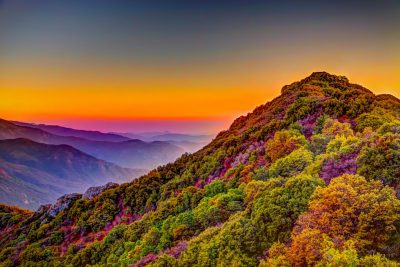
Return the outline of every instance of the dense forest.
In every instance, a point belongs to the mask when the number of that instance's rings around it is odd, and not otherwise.
[[[390,95],[376,95],[362,86],[350,83],[346,77],[317,72],[300,81],[283,87],[281,95],[250,113],[235,120],[228,130],[220,133],[210,144],[194,154],[185,154],[173,163],[158,168],[132,182],[111,188],[91,197],[83,197],[77,194],[61,200],[63,205],[57,209],[48,205],[33,213],[14,207],[0,206],[0,262],[6,266],[400,266],[400,100]]]

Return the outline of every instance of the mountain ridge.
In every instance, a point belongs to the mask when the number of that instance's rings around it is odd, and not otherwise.
[[[130,141],[134,139],[129,139],[122,141],[96,141],[74,136],[61,136],[49,133],[41,129],[24,126],[20,126],[6,120],[0,119],[0,139],[26,138],[41,143],[57,145],[62,144],[66,144],[93,156],[100,159],[108,161],[121,166],[131,168],[150,169],[166,163],[175,159],[183,153],[183,149],[167,142],[148,143],[140,140]]]
[[[0,140],[0,202],[16,205],[26,208],[36,209],[39,205],[49,203],[54,201],[60,196],[67,193],[82,192],[91,186],[104,184],[111,181],[118,182],[126,182],[145,173],[144,170],[125,169],[111,163],[96,158],[86,154],[68,145],[50,145],[35,142],[29,139],[22,138],[12,139]]]
[[[351,84],[346,78],[319,71],[302,80],[283,87],[282,95],[235,120],[229,129],[218,134],[216,138],[196,153],[183,155],[174,162],[153,170],[136,180],[107,190],[92,199],[78,199],[68,203],[68,207],[54,217],[47,215],[46,209],[31,215],[14,220],[19,229],[8,227],[8,236],[0,240],[0,259],[6,266],[39,264],[44,262],[55,265],[88,266],[104,265],[137,266],[385,266],[398,266],[400,259],[400,173],[398,167],[400,163],[400,103],[395,97],[377,96],[360,85]]]
[[[110,141],[115,142],[126,141],[130,139],[130,138],[122,136],[117,134],[111,133],[105,133],[98,131],[82,130],[55,125],[39,124],[30,123],[15,121],[10,121],[13,123],[20,126],[24,126],[32,128],[37,128],[52,134],[70,137],[72,136],[86,139],[96,141]]]

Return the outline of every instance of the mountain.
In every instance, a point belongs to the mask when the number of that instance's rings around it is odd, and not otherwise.
[[[369,90],[359,85],[350,83],[346,77],[317,72],[302,80],[283,87],[281,95],[250,113],[235,120],[229,129],[221,133],[209,144],[194,154],[185,154],[174,162],[158,168],[131,182],[107,189],[95,197],[83,199],[78,195],[60,199],[52,207],[45,207],[29,215],[13,209],[4,209],[0,219],[6,226],[0,230],[0,260],[4,266],[262,266],[400,266],[400,100],[390,95],[375,95]]]
[[[206,144],[207,143],[200,142],[200,143],[188,141],[173,141],[171,140],[166,142],[177,146],[182,148],[185,152],[190,153],[196,152],[197,151],[204,147]]]
[[[118,182],[125,182],[130,181],[134,178],[144,174],[144,170],[137,170],[122,168],[116,165],[97,159],[71,147],[66,145],[50,145],[39,143],[26,139],[11,139],[7,140],[0,140],[0,202],[18,206],[30,209],[36,209],[42,204],[52,203],[60,196],[64,194],[78,192],[83,192],[89,187],[104,184],[111,181]]]
[[[150,169],[173,161],[185,152],[183,149],[167,142],[160,141],[146,142],[137,139],[121,142],[75,142],[69,143],[73,146],[96,157],[101,158],[125,167]]]
[[[99,141],[118,142],[131,140],[130,138],[115,134],[111,133],[104,133],[97,131],[90,131],[74,129],[55,125],[35,124],[22,122],[12,121],[12,123],[20,126],[24,126],[32,128],[36,128],[55,135],[64,136],[83,138],[88,140]]]
[[[199,135],[187,134],[175,133],[167,132],[163,132],[161,133],[147,133],[140,134],[145,137],[144,138],[143,140],[156,141],[180,141],[197,142],[201,143],[202,142],[207,142],[207,143],[211,141],[213,137],[212,135]]]
[[[174,133],[165,133],[161,134],[158,134],[151,136],[151,140],[154,140],[165,141],[183,148],[186,152],[190,152],[191,153],[196,151],[200,149],[206,145],[212,140],[213,136],[211,135],[194,135]]]
[[[74,136],[63,136],[50,133],[41,129],[28,126],[24,126],[4,120],[0,120],[0,139],[5,139],[26,138],[38,142],[48,144],[53,144],[57,145],[62,144],[70,145],[79,150],[100,159],[108,161],[121,166],[130,168],[149,169],[165,164],[174,160],[185,151],[181,148],[167,142],[156,141],[152,142],[146,142],[139,140],[133,140],[129,139],[124,141],[96,141]],[[86,132],[84,133],[78,131],[80,135],[91,135]],[[76,131],[71,129],[71,132]],[[68,130],[62,130],[65,132]],[[98,134],[102,136],[104,134]]]
[[[147,132],[143,133],[115,133],[124,136],[134,139],[139,139],[147,142],[162,141],[175,145],[184,149],[185,152],[193,153],[200,149],[206,145],[211,141],[214,136],[212,135],[201,135],[185,134],[166,132]]]

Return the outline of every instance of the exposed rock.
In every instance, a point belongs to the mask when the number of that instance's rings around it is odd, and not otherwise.
[[[69,208],[71,203],[81,197],[81,194],[74,193],[72,194],[67,194],[57,199],[56,203],[52,204],[49,209],[48,208],[47,214],[53,217],[56,217],[58,213],[59,213],[67,208]]]
[[[84,194],[83,193],[82,199],[86,199],[87,198],[91,199],[95,196],[99,195],[100,194],[104,191],[108,189],[113,188],[119,185],[116,183],[110,182],[105,185],[93,187],[88,188]]]
[[[37,209],[36,213],[40,214],[46,212],[51,206],[51,204],[44,204],[46,205],[42,205]]]

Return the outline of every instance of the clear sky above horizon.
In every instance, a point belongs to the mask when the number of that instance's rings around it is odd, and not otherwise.
[[[248,112],[278,95],[282,86],[304,78],[314,71],[323,71],[346,76],[353,82],[361,84],[377,93],[390,93],[400,98],[400,1],[394,1],[222,1],[81,0],[0,0],[0,117],[5,119],[65,125],[70,127],[108,131],[157,131],[164,130],[182,132],[214,133],[228,127],[233,119]]]

